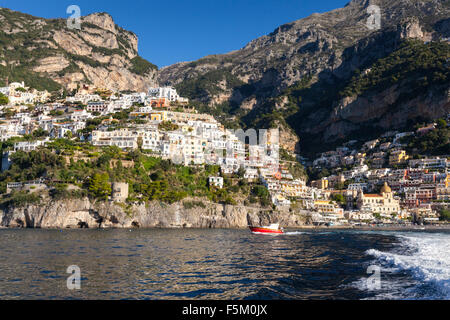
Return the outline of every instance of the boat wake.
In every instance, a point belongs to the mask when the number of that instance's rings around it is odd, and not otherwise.
[[[383,273],[405,274],[412,278],[412,282],[407,285],[407,288],[397,288],[395,291],[401,292],[401,296],[393,297],[399,299],[450,299],[450,234],[436,233],[408,233],[397,235],[400,240],[404,251],[400,252],[384,252],[373,249],[368,250],[366,253],[376,259],[375,263],[381,267],[382,286],[385,281],[383,290],[398,287],[398,283],[391,282],[383,280]],[[385,291],[385,297],[392,298],[392,293]]]
[[[284,235],[290,235],[288,236],[297,235],[302,235],[307,233],[305,232],[285,232]]]

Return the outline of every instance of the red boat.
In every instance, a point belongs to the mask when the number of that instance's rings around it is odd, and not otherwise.
[[[271,224],[270,226],[254,227],[251,226],[249,227],[252,233],[255,234],[270,234],[275,235],[280,234],[284,234],[284,231],[282,227],[281,229],[279,224]]]

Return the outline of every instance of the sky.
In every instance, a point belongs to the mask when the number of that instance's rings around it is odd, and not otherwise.
[[[240,49],[252,40],[272,32],[279,26],[308,16],[314,13],[321,13],[345,6],[350,0],[195,0],[188,1],[184,0],[131,0],[127,1],[105,0],[0,0],[0,6],[44,18],[68,18],[67,9],[71,4],[80,6],[82,16],[97,12],[106,12],[110,14],[118,25],[136,34],[139,39],[139,54],[149,61],[161,67],[184,61],[194,61],[207,55],[225,53]]]

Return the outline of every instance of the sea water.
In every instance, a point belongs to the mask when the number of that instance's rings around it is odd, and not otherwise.
[[[450,263],[450,231],[431,232],[425,231],[415,232],[343,231],[289,231],[286,235],[276,236],[252,235],[248,230],[155,230],[0,230],[0,299],[219,299],[449,299]],[[69,290],[66,280],[73,275],[67,272],[72,265],[80,269],[80,290]],[[378,286],[371,286],[374,276],[378,277]]]

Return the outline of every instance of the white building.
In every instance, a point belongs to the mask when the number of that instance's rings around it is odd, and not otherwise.
[[[10,88],[8,87],[0,87],[0,93],[6,96],[9,96],[10,94]]]
[[[35,102],[36,98],[36,97],[34,94],[26,92],[16,92],[9,96],[9,101],[11,105],[29,104],[33,104]]]
[[[209,177],[209,186],[212,187],[212,186],[217,188],[222,189],[224,185],[224,181],[223,177]]]
[[[366,183],[353,183],[348,186],[348,190],[355,191],[363,190],[361,191],[366,192],[369,190],[369,185]]]
[[[142,104],[145,103],[146,98],[146,94],[144,93],[131,93],[133,94],[128,94],[122,95],[121,99],[119,99],[123,101],[127,104],[131,105],[134,103]]]
[[[135,150],[138,146],[138,136],[136,132],[131,131],[128,129],[121,129],[114,131],[93,131],[91,137],[93,145],[102,147],[105,146],[116,146],[123,149],[130,148]]]
[[[20,124],[24,124],[26,125],[31,123],[32,118],[30,114],[28,113],[17,113],[14,117],[14,119],[18,119]]]
[[[6,141],[10,138],[14,137],[18,137],[24,134],[25,134],[24,126],[22,125],[17,121],[11,121],[4,124],[0,124],[0,141]]]
[[[70,119],[73,121],[85,121],[89,119],[93,118],[93,115],[85,110],[76,110],[70,115]]]
[[[118,112],[125,109],[129,109],[132,105],[132,101],[128,101],[121,99],[116,100],[110,101],[110,107],[113,112]]]
[[[147,130],[145,131],[139,132],[138,134],[142,139],[142,149],[144,150],[148,150],[160,152],[161,150],[162,134],[157,130]]]
[[[56,121],[55,119],[49,116],[44,115],[40,115],[37,119],[37,122],[39,126],[40,127],[44,130],[50,132],[53,128]]]
[[[172,102],[188,102],[188,100],[179,96],[175,88],[169,87],[160,87],[158,88],[150,88],[148,94],[149,97],[154,98],[165,98]]]
[[[409,166],[414,168],[431,169],[444,169],[448,167],[448,160],[445,158],[436,157],[436,158],[412,160],[409,161]]]
[[[282,195],[281,194],[277,194],[272,196],[272,202],[275,206],[280,207],[284,207],[289,206],[291,205],[291,201],[287,199]]]
[[[102,113],[107,113],[110,109],[110,103],[108,102],[101,101],[97,102],[89,102],[85,110],[91,113],[95,112]]]
[[[73,97],[68,97],[66,98],[66,102],[75,103],[79,102],[83,104],[87,104],[89,102],[98,102],[102,101],[102,99],[99,95],[95,94],[77,94]]]
[[[51,136],[55,138],[60,139],[65,138],[68,132],[71,132],[72,134],[72,130],[66,127],[62,126],[56,126],[58,127],[54,127],[54,128],[51,132]]]
[[[255,180],[259,178],[258,170],[253,168],[247,168],[244,175],[244,178],[250,180]]]
[[[48,139],[44,140],[41,141],[41,140],[29,142],[27,141],[22,142],[18,142],[14,144],[14,152],[21,151],[26,152],[30,152],[35,150],[41,146],[43,146],[50,140]]]

